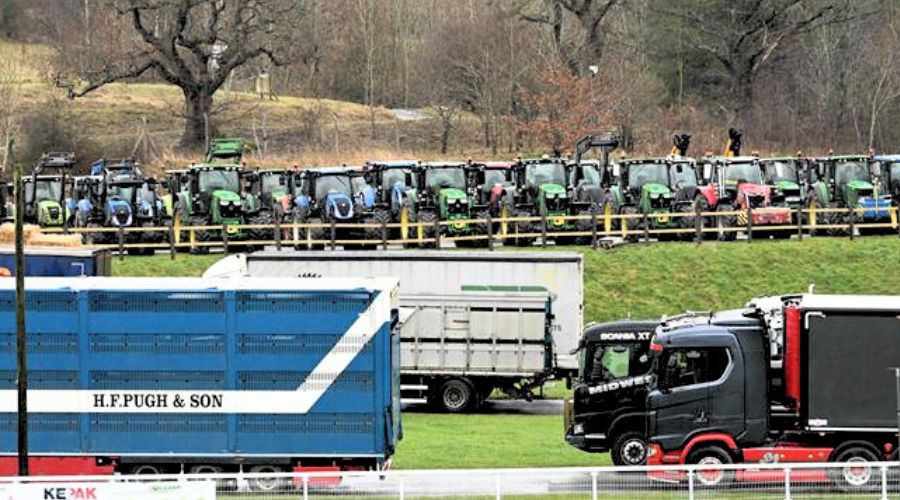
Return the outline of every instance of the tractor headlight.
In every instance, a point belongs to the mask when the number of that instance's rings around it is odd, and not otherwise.
[[[574,424],[573,429],[573,434],[578,435],[584,434],[584,425],[579,423],[580,424]]]

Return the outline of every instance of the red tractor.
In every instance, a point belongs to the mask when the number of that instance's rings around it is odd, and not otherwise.
[[[758,231],[765,231],[767,227],[792,224],[792,212],[783,195],[773,193],[771,188],[764,181],[758,156],[740,156],[741,134],[734,129],[729,129],[729,141],[723,156],[707,156],[699,161],[706,184],[714,187],[715,199],[709,206],[717,212],[730,212],[741,211],[736,215],[720,215],[709,221],[717,230],[717,239],[726,241],[736,239],[737,231],[728,229],[734,227],[742,227],[747,225],[748,219],[747,210],[753,210],[750,216],[753,227]],[[778,238],[790,238],[791,230],[773,230],[772,235]]]

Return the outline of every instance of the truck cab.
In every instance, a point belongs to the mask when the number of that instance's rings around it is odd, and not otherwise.
[[[774,332],[761,310],[752,308],[718,313],[709,325],[696,325],[657,334],[650,347],[655,356],[653,371],[656,383],[647,396],[650,465],[679,464],[722,465],[738,462],[854,462],[854,466],[825,471],[806,471],[803,481],[833,480],[844,492],[870,491],[878,485],[877,474],[869,463],[896,458],[896,386],[892,369],[900,365],[900,296],[849,296],[805,295],[784,300],[782,333]],[[773,480],[771,471],[743,470],[736,472],[720,470],[703,471],[696,476],[702,486],[716,486],[733,481]],[[768,344],[779,335],[784,335],[783,359],[775,364]],[[684,478],[684,471],[651,472],[653,478],[678,481]]]
[[[644,401],[652,377],[650,373],[651,362],[649,350],[650,340],[660,321],[617,321],[589,326],[585,331],[579,346],[580,356],[578,377],[574,386],[574,398],[566,403],[566,440],[570,445],[587,452],[611,452],[613,462],[618,465],[642,465],[646,459],[646,435],[644,431],[645,408]]]

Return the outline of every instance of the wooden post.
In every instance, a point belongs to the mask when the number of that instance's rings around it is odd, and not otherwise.
[[[598,246],[598,226],[597,213],[596,209],[591,211],[591,233],[592,231],[591,240],[591,247],[596,250]]]
[[[803,204],[798,204],[796,211],[797,229],[798,241],[802,241],[803,237]]]
[[[334,218],[331,218],[330,223],[330,247],[333,252],[336,248],[336,222]]]
[[[855,240],[855,209],[852,207],[848,207],[849,214],[849,232],[850,240],[853,241]]]
[[[8,164],[14,164],[15,216],[16,307],[16,340],[18,420],[17,448],[19,476],[29,476],[28,449],[27,369],[27,349],[25,315],[26,297],[24,278],[26,274],[26,268],[24,252],[24,195],[22,185],[22,168],[14,162],[12,149],[13,145],[13,138],[8,135],[6,148]]]
[[[168,226],[169,238],[169,244],[170,260],[175,260],[176,256],[175,238],[174,221],[174,217],[170,222]]]
[[[487,246],[489,250],[494,250],[493,239],[493,232],[492,215],[489,209],[486,213],[486,228]]]
[[[642,220],[643,230],[643,238],[644,242],[649,242],[650,235],[649,232],[649,218],[647,212],[642,212],[641,216]]]
[[[380,232],[381,230],[382,249],[386,251],[388,246],[387,242],[388,236],[387,221],[382,218]]]
[[[540,222],[541,224],[541,247],[545,247],[547,243],[547,221],[546,214],[542,214]]]
[[[747,218],[746,227],[747,231],[748,241],[752,241],[753,237],[752,209],[748,200],[746,212],[747,212]]]
[[[125,252],[124,243],[125,239],[124,234],[124,227],[119,225],[117,233],[117,240],[119,252],[119,257],[120,261],[124,260]]]
[[[222,233],[222,237],[224,249],[224,253],[227,254],[229,253],[229,238],[227,230],[227,225],[223,223],[221,229]],[[201,242],[202,244],[202,239]]]
[[[277,252],[282,250],[282,240],[281,219],[281,215],[279,210],[273,210],[274,237],[275,244]]]
[[[702,243],[703,237],[703,231],[702,233],[703,226],[702,213],[701,208],[699,203],[695,203],[695,231],[696,229],[695,237],[695,241],[698,245]]]
[[[434,221],[434,230],[435,234],[434,239],[436,249],[440,249],[441,243],[441,232],[440,219],[438,215]]]

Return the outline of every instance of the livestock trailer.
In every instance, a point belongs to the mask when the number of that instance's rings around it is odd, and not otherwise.
[[[399,438],[399,344],[396,279],[350,279],[54,278],[27,278],[26,289],[31,471],[36,474],[84,474],[196,472],[274,472],[306,469],[378,469],[388,461]],[[0,475],[16,472],[15,310],[13,280],[0,280]],[[267,489],[274,483],[253,479],[251,487]]]
[[[399,278],[401,296],[424,295],[453,295],[461,292],[498,291],[545,291],[551,293],[553,314],[551,324],[555,366],[572,374],[578,373],[578,360],[573,351],[578,347],[583,328],[583,256],[575,252],[525,251],[435,251],[390,250],[373,252],[361,251],[318,252],[314,251],[266,251],[228,256],[211,266],[204,275],[208,277],[242,275],[266,277],[299,277],[308,276],[341,277],[388,276]]]

